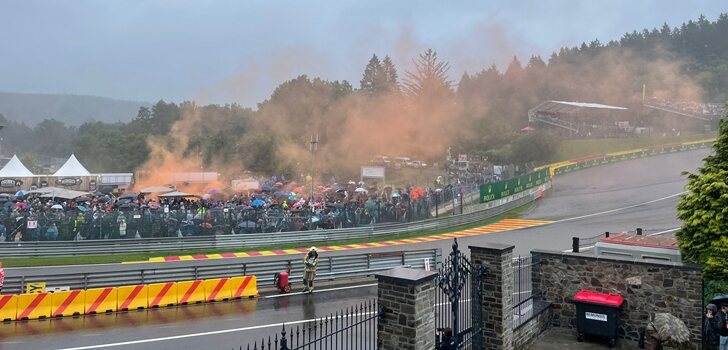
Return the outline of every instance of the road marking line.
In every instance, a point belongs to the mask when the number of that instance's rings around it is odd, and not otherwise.
[[[352,289],[368,287],[377,286],[377,283],[370,284],[351,286],[341,287],[322,289],[314,291],[314,293],[319,293],[333,291]],[[307,293],[299,292],[292,292],[292,293],[272,295],[263,297],[264,299],[277,298],[286,296],[297,295],[302,295]]]

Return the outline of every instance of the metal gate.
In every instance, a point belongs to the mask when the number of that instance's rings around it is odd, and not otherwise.
[[[435,299],[436,349],[448,350],[463,349],[481,350],[483,342],[482,335],[483,322],[482,303],[481,304],[483,290],[482,282],[485,271],[484,266],[474,266],[467,257],[462,254],[455,238],[452,251],[439,270],[437,280],[438,288]]]

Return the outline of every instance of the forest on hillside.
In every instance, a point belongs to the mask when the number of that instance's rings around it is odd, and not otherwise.
[[[480,153],[502,163],[537,162],[546,159],[559,139],[545,130],[524,134],[519,131],[528,124],[527,110],[545,100],[586,101],[630,107],[629,121],[637,125],[661,125],[661,114],[642,107],[643,85],[649,96],[722,103],[728,98],[728,14],[721,14],[714,22],[702,16],[674,28],[668,26],[625,33],[620,39],[603,43],[597,40],[563,48],[546,58],[534,56],[522,62],[515,57],[504,71],[486,63],[481,71],[457,73],[451,71],[446,57],[438,57],[436,50],[428,50],[415,57],[407,70],[400,70],[387,55],[373,55],[364,69],[360,82],[332,81],[301,75],[282,83],[255,110],[234,104],[200,106],[191,101],[178,103],[159,101],[150,107],[141,106],[131,121],[114,123],[91,121],[75,127],[50,118],[32,126],[0,116],[0,123],[6,125],[2,132],[2,153],[23,155],[26,160],[53,157],[66,158],[72,151],[91,170],[97,172],[126,172],[134,170],[189,170],[210,169],[223,173],[237,173],[246,170],[262,174],[295,174],[309,168],[308,143],[312,134],[318,134],[320,140],[317,163],[322,175],[355,174],[360,166],[376,154],[401,155],[432,161],[443,161],[449,147],[455,152]]]

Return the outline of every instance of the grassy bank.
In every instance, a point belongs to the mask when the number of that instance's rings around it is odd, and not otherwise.
[[[650,137],[632,138],[596,139],[563,140],[559,144],[549,163],[563,161],[586,156],[622,151],[666,144],[695,141],[713,138],[717,136],[715,133],[684,136]]]
[[[285,245],[267,246],[244,249],[225,248],[221,249],[207,249],[187,250],[183,252],[177,251],[118,255],[87,256],[69,257],[47,257],[25,258],[10,258],[2,259],[3,266],[10,267],[49,266],[65,265],[115,263],[134,261],[144,261],[152,257],[180,255],[207,254],[234,252],[259,251],[278,249],[284,249],[303,248],[302,243]],[[517,218],[531,207],[532,202],[498,216],[473,223],[448,229],[409,232],[405,234],[380,236],[371,238],[337,241],[312,242],[311,245],[324,246],[331,246],[347,244],[379,242],[398,239],[414,238],[470,229],[494,223],[504,219]]]

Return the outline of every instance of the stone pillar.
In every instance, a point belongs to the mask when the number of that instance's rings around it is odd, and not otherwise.
[[[385,309],[385,317],[378,321],[377,333],[380,345],[379,350],[434,350],[435,332],[434,307],[436,287],[435,280],[438,272],[412,269],[408,268],[396,268],[376,275],[378,282],[378,304]]]
[[[494,349],[513,350],[513,303],[514,281],[512,262],[514,245],[482,244],[477,246],[469,246],[471,253],[471,260],[473,264],[483,264],[486,269],[483,284],[484,293],[481,302],[483,306],[483,349]]]

